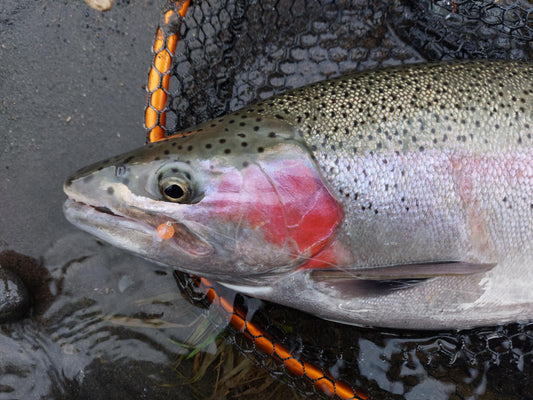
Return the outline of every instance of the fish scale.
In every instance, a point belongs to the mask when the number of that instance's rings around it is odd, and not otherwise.
[[[360,73],[313,84],[252,105],[231,114],[177,133],[169,138],[83,169],[67,179],[65,213],[69,221],[113,244],[172,267],[209,278],[247,294],[304,310],[328,319],[351,324],[422,329],[461,328],[533,318],[533,147],[531,126],[533,118],[533,65],[527,62],[475,61],[403,66]],[[162,237],[156,229],[163,224],[171,233]]]

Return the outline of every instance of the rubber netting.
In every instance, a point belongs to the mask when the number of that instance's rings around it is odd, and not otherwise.
[[[203,0],[192,2],[182,24],[170,84],[170,96],[167,129],[169,133],[230,112],[257,100],[266,98],[289,89],[334,76],[365,69],[397,64],[463,58],[533,59],[533,2],[529,0],[425,0],[368,1],[362,0]],[[405,332],[363,329],[335,324],[280,306],[267,304],[252,317],[272,338],[333,376],[361,389],[375,399],[426,398],[444,398],[533,399],[533,324],[519,324],[457,332]],[[294,377],[255,348],[254,343],[230,328],[229,338],[243,353],[306,396],[326,397],[307,381]],[[179,285],[193,302],[206,303],[196,288],[194,281],[183,275]],[[246,309],[248,299],[238,295],[236,299]]]

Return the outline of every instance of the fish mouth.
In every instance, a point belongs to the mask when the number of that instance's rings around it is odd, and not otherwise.
[[[93,206],[86,203],[68,198],[64,204],[63,210],[67,219],[76,226],[85,229],[85,227],[94,226],[106,227],[115,224],[124,228],[125,228],[132,224],[136,231],[142,232],[153,236],[155,228],[149,224],[133,219],[129,218],[126,216],[117,214],[107,207],[103,206]]]
[[[182,255],[193,257],[201,257],[210,255],[213,251],[213,247],[180,222],[173,221],[174,234],[171,238],[163,240],[157,239],[156,232],[159,225],[169,220],[164,216],[157,216],[151,217],[152,221],[139,220],[117,212],[105,206],[95,206],[69,198],[64,203],[63,211],[67,220],[77,227],[102,239],[112,244],[141,255],[156,259],[156,251],[162,251],[167,244]],[[136,214],[141,214],[143,210],[139,210]]]
[[[96,211],[108,214],[112,216],[118,216],[114,213],[110,210],[110,209],[106,207],[97,206],[93,208],[96,210]]]

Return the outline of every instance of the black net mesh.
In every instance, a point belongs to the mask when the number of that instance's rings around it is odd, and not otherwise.
[[[388,22],[402,39],[409,43],[424,57],[428,60],[476,58],[509,59],[522,60],[531,58],[533,54],[533,3],[526,1],[513,1],[509,0],[495,1],[467,1],[463,0],[455,1],[412,2],[405,0],[392,6],[389,13]]]
[[[533,2],[526,0],[390,1],[338,0],[209,0],[192,3],[182,25],[171,78],[167,131],[171,133],[240,108],[256,100],[266,98],[289,89],[334,76],[371,68],[406,63],[465,58],[533,59]],[[283,307],[268,304],[254,315],[254,319],[273,339],[300,357],[320,367],[330,375],[366,392],[374,399],[429,398],[436,393],[442,398],[533,399],[533,324],[517,324],[458,332],[405,332],[363,329],[335,324]],[[281,364],[272,362],[269,356],[257,350],[254,341],[229,327],[229,340],[243,353],[306,396],[327,397],[308,380],[292,377]],[[197,290],[195,281],[183,275],[179,285],[192,301],[206,305],[206,298]],[[248,298],[239,297],[245,309]]]

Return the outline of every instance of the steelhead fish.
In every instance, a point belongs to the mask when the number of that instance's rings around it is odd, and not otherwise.
[[[63,207],[69,222],[115,245],[171,267],[209,278],[250,295],[297,308],[330,320],[359,325],[424,329],[461,328],[533,319],[533,63],[476,61],[395,67],[331,79],[282,94],[146,146],[80,170],[66,181],[64,189],[69,198]],[[168,240],[158,240],[156,229],[163,224],[172,229]]]

